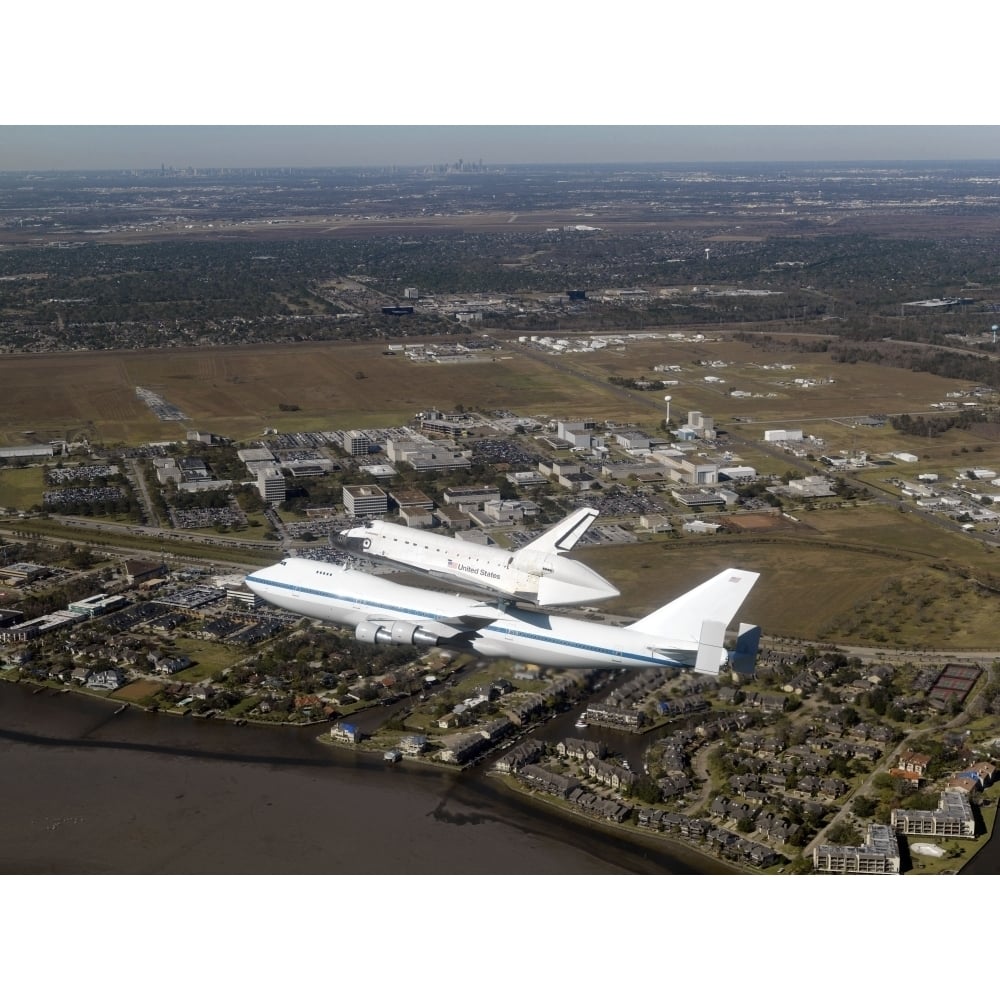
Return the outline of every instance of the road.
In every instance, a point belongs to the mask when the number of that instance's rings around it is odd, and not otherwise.
[[[148,489],[144,474],[136,459],[130,458],[125,461],[129,471],[127,475],[138,496],[147,523],[154,528],[159,528],[160,524],[159,516]]]

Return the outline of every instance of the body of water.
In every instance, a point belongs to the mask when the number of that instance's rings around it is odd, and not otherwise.
[[[477,874],[712,874],[732,870],[682,846],[577,822],[503,786],[482,771],[452,772],[408,761],[388,767],[379,756],[326,747],[314,739],[322,729],[265,728],[151,714],[131,708],[117,714],[114,702],[0,683],[0,873]]]

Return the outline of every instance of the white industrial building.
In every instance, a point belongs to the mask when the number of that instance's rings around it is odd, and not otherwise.
[[[718,470],[718,475],[720,479],[725,479],[736,482],[749,482],[757,478],[756,468],[744,466],[723,467]]]
[[[706,440],[714,440],[716,436],[714,424],[714,418],[705,415],[699,411],[689,411],[687,423],[680,429],[689,431],[696,437]]]
[[[688,458],[683,453],[672,450],[658,450],[652,452],[650,457],[653,461],[666,467],[670,479],[677,482],[681,482],[699,486],[715,485],[718,481],[719,468],[716,463],[704,461],[699,462]]]
[[[613,435],[615,440],[622,448],[633,454],[646,452],[650,449],[650,439],[647,435],[637,430],[630,429],[617,432]]]
[[[462,510],[475,509],[482,509],[484,503],[501,500],[500,491],[496,486],[481,485],[477,486],[450,487],[445,489],[442,495],[445,505],[453,505]]]
[[[829,478],[819,475],[814,475],[795,480],[789,480],[787,487],[787,494],[796,496],[813,498],[833,496],[835,493]]]
[[[975,838],[975,819],[970,803],[964,792],[957,790],[946,790],[941,793],[937,810],[910,810],[896,809],[892,811],[890,820],[895,831],[906,835]]]
[[[897,835],[892,828],[879,824],[869,824],[864,843],[860,846],[821,844],[815,848],[813,854],[814,871],[847,874],[900,874],[900,859]]]
[[[359,519],[365,519],[385,515],[388,511],[388,494],[379,487],[367,485],[344,485],[342,493],[343,501],[347,515]]]
[[[260,469],[257,479],[257,486],[263,500],[270,504],[277,504],[285,501],[287,494],[286,479],[278,467]]]
[[[369,452],[369,447],[372,443],[371,440],[364,431],[356,430],[347,430],[343,436],[343,444],[344,450],[353,456],[366,456]]]
[[[124,606],[128,602],[123,595],[109,595],[104,592],[69,604],[68,610],[77,615],[90,618],[95,617]]]
[[[386,453],[391,462],[406,462],[418,471],[431,471],[439,469],[460,468],[468,468],[471,464],[468,458],[463,455],[461,451],[440,441],[435,442],[422,435],[415,434],[408,438],[390,439],[386,442]]]
[[[256,462],[275,462],[275,455],[269,449],[262,447],[255,447],[257,448],[241,449],[237,451],[237,456],[242,463],[249,465]]]
[[[39,459],[53,457],[54,453],[53,444],[46,445],[30,445],[6,447],[0,448],[0,459],[14,459],[18,458],[33,459]]]

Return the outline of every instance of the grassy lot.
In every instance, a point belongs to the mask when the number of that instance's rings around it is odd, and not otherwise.
[[[680,414],[691,408],[714,414],[719,418],[737,415],[764,421],[781,421],[789,414],[808,415],[824,418],[928,409],[929,403],[945,400],[945,393],[970,384],[928,374],[861,362],[849,365],[836,363],[825,353],[801,352],[791,343],[785,348],[765,351],[743,342],[707,339],[703,342],[686,343],[669,340],[649,340],[630,343],[622,350],[570,356],[565,360],[595,375],[629,377],[652,376],[655,364],[681,365],[681,372],[660,373],[657,377],[679,381],[671,390],[673,405]],[[794,383],[796,377],[830,381],[826,384],[803,388]],[[729,397],[733,389],[756,394],[749,397]],[[705,375],[723,379],[722,383],[705,383]],[[794,370],[778,370],[777,365],[794,365]],[[708,367],[714,361],[722,361],[727,367]]]
[[[151,702],[164,686],[161,682],[145,680],[139,680],[128,684],[112,693],[111,697],[116,700],[135,703]]]
[[[624,349],[553,358],[513,348],[495,353],[501,360],[455,366],[412,363],[401,355],[385,357],[382,344],[332,343],[239,346],[151,352],[82,352],[77,354],[9,356],[0,369],[0,443],[22,443],[24,429],[34,430],[38,439],[84,435],[94,441],[135,443],[183,438],[187,428],[211,431],[243,441],[259,436],[265,426],[287,431],[402,424],[427,406],[489,410],[503,408],[523,413],[635,421],[652,432],[664,417],[661,393],[621,392],[609,384],[609,377],[650,376],[655,364],[680,364],[682,373],[662,373],[681,382],[671,389],[674,420],[685,420],[688,410],[701,410],[748,443],[735,445],[742,461],[756,465],[762,473],[782,472],[789,466],[782,453],[762,443],[765,428],[792,426],[822,439],[827,452],[865,450],[873,454],[905,450],[921,456],[921,463],[878,470],[880,477],[936,471],[949,475],[959,466],[1000,466],[1000,442],[980,430],[950,431],[940,437],[915,439],[891,430],[854,428],[846,418],[870,413],[929,412],[929,403],[943,400],[947,392],[968,388],[964,382],[870,364],[836,365],[827,354],[798,352],[792,345],[764,352],[746,344],[721,340],[690,344],[660,340],[632,342]],[[160,422],[135,395],[135,386],[149,387],[183,410],[188,421]],[[795,376],[828,380],[806,391],[791,384]],[[749,399],[729,396],[736,388],[759,394]],[[707,372],[726,380],[718,385],[703,382]],[[775,364],[794,364],[792,372],[761,367]],[[717,359],[726,363],[724,368],[705,367]],[[753,422],[733,424],[734,415]]]
[[[767,636],[794,636],[810,640],[916,648],[992,648],[996,647],[995,594],[974,581],[996,571],[998,556],[962,534],[942,532],[911,516],[875,506],[803,513],[801,523],[761,535],[718,536],[711,540],[678,539],[581,549],[577,557],[616,583],[623,595],[601,606],[608,614],[643,615],[731,565],[760,572],[762,578],[740,611],[740,619],[760,624]]]
[[[20,469],[0,466],[0,507],[19,509],[27,509],[40,503],[45,486],[43,470],[40,466]]]
[[[245,651],[235,650],[220,643],[179,637],[175,635],[171,637],[171,644],[176,650],[176,655],[188,656],[193,662],[192,666],[173,675],[171,680],[190,683],[207,680],[215,673],[231,666],[245,655]]]
[[[231,708],[226,714],[233,717],[241,717],[259,704],[263,699],[263,695],[254,694],[243,699]]]
[[[145,550],[150,558],[158,558],[162,554],[184,559],[192,559],[236,561],[250,565],[266,566],[275,561],[276,553],[256,552],[230,548],[220,543],[212,545],[212,539],[220,537],[214,531],[206,535],[204,545],[193,540],[185,541],[139,534],[127,535],[65,525],[47,518],[32,518],[26,521],[15,519],[0,523],[11,529],[27,531],[49,539],[91,545],[98,549],[124,547],[130,550]],[[221,538],[232,538],[231,534]]]
[[[9,356],[0,370],[0,396],[5,402],[0,424],[0,442],[20,443],[25,427],[34,430],[40,439],[85,434],[92,440],[129,442],[182,439],[190,426],[242,440],[260,435],[266,425],[285,431],[375,426],[404,423],[428,406],[494,409],[508,406],[532,412],[542,408],[558,413],[577,410],[582,386],[574,378],[556,372],[530,356],[511,356],[509,360],[462,365],[460,373],[450,365],[414,364],[402,356],[384,357],[381,344],[313,343],[149,352],[92,352],[55,356],[37,355]],[[186,413],[188,422],[160,422],[135,395],[136,385],[151,389]],[[610,416],[621,411],[609,389],[603,409]],[[605,394],[590,389],[595,406]],[[295,411],[281,410],[281,404],[297,406]]]
[[[247,519],[259,522],[255,527],[251,525],[243,528],[229,528],[224,532],[215,527],[199,528],[191,529],[193,534],[205,538],[207,542],[215,538],[230,539],[237,541],[263,541],[265,535],[272,530],[269,524],[263,520],[263,515],[252,514]]]

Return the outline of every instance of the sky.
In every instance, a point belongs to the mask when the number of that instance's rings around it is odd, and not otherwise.
[[[238,6],[176,0],[164,8],[117,0],[52,0],[44,5],[17,5],[5,14],[5,49],[0,65],[0,170],[115,167],[296,165],[311,166],[409,165],[482,159],[488,163],[1000,158],[1000,117],[995,109],[996,73],[987,33],[965,32],[957,45],[940,10],[911,7],[902,16],[890,3],[846,0],[820,8],[792,0],[714,0],[711,5],[581,0],[505,0],[504,5],[474,5],[465,0],[382,0],[376,5],[315,4],[312,0],[246,0]],[[170,131],[136,127],[175,125]]]

